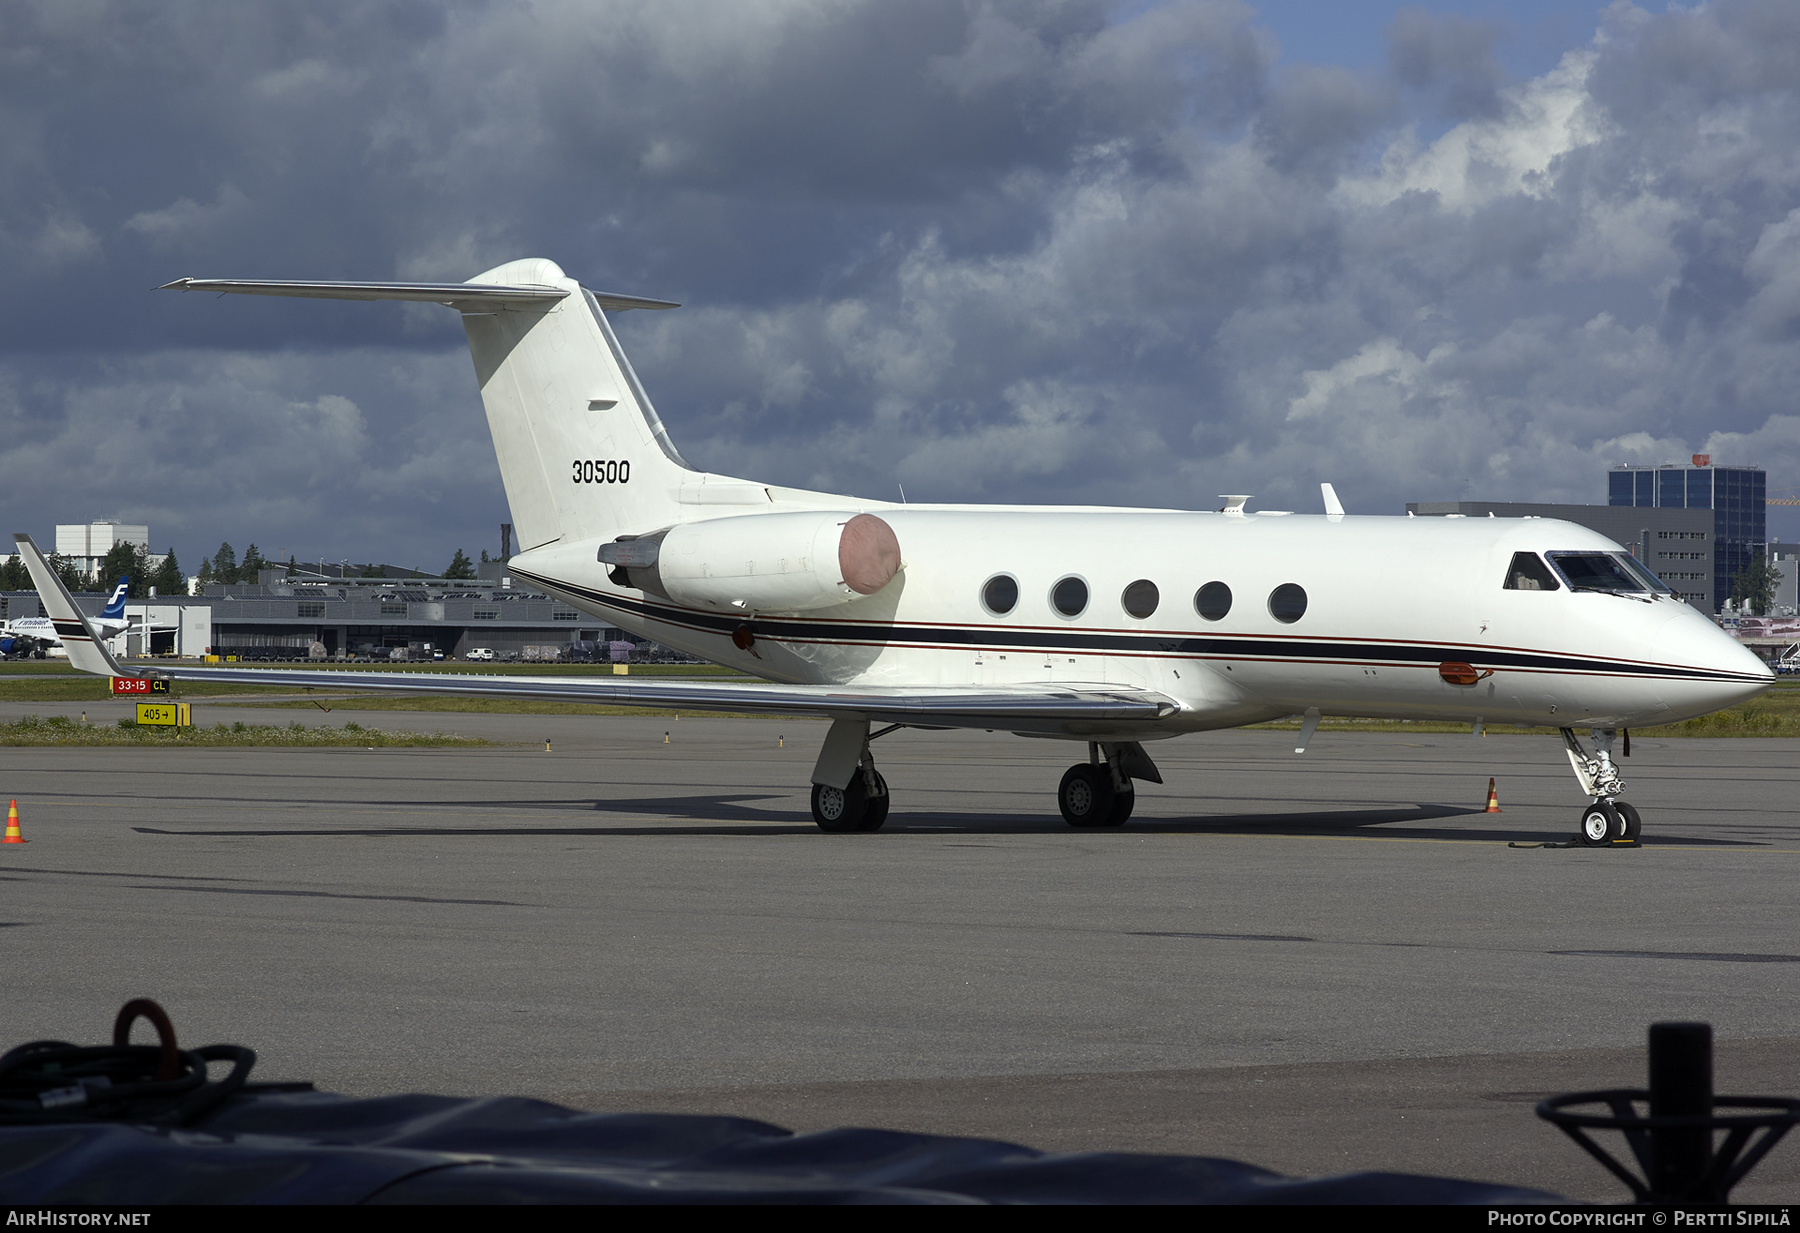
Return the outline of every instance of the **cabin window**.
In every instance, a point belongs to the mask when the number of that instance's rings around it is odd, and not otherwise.
[[[1084,611],[1088,603],[1089,591],[1087,583],[1079,577],[1069,576],[1059,581],[1053,589],[1051,598],[1053,606],[1057,612],[1066,617],[1077,617]]]
[[[1204,585],[1195,594],[1194,605],[1197,613],[1206,620],[1215,621],[1222,619],[1229,613],[1232,603],[1232,593],[1228,585],[1220,581],[1213,581]]]
[[[982,589],[982,601],[989,612],[995,615],[1005,615],[1011,612],[1016,605],[1019,594],[1019,588],[1016,579],[1009,575],[1001,574],[988,580]]]
[[[1129,615],[1140,620],[1149,618],[1156,610],[1159,604],[1159,590],[1153,582],[1148,580],[1138,580],[1126,587],[1121,598],[1122,606]]]
[[[1538,555],[1531,552],[1515,552],[1508,569],[1504,589],[1532,591],[1554,591],[1562,588]]]
[[[1296,584],[1287,583],[1279,586],[1271,592],[1268,603],[1270,614],[1277,620],[1283,623],[1292,623],[1298,621],[1305,613],[1307,606],[1307,595],[1303,588]]]

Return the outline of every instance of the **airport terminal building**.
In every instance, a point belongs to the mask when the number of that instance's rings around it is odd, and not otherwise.
[[[546,595],[512,587],[508,578],[453,580],[431,578],[302,580],[287,578],[285,570],[267,570],[258,584],[213,585],[200,597],[158,597],[128,601],[126,614],[150,630],[148,646],[137,632],[116,639],[116,655],[236,656],[240,659],[431,659],[436,652],[459,659],[475,648],[488,648],[500,659],[551,660],[580,657],[610,658],[609,644],[640,640]],[[35,591],[0,595],[6,620],[43,614]],[[102,594],[76,596],[84,611],[97,616],[106,599]]]

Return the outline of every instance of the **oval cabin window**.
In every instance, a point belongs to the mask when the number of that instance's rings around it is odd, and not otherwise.
[[[1292,623],[1297,621],[1304,615],[1308,602],[1306,592],[1297,584],[1288,583],[1280,585],[1271,593],[1268,605],[1271,615],[1277,620],[1284,623]]]
[[[1129,585],[1123,592],[1121,601],[1124,609],[1130,616],[1139,620],[1146,619],[1155,613],[1159,604],[1159,591],[1155,584],[1148,580],[1138,580]]]
[[[1019,593],[1018,585],[1015,579],[1005,574],[992,577],[984,586],[982,593],[982,599],[986,608],[995,615],[1005,615],[1011,612],[1016,605]]]
[[[1071,576],[1060,580],[1052,590],[1052,604],[1056,611],[1066,617],[1077,617],[1084,611],[1088,603],[1089,591],[1086,582],[1080,578]]]
[[[1232,592],[1227,585],[1219,581],[1212,581],[1200,588],[1195,595],[1194,604],[1197,614],[1210,621],[1222,620],[1229,612],[1232,605]]]

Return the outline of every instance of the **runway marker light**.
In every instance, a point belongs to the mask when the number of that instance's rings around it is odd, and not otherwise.
[[[785,739],[784,734],[778,736],[778,747],[784,748],[785,744]]]
[[[551,745],[551,739],[546,737],[545,744],[545,752],[552,752]]]
[[[23,839],[20,827],[16,798],[10,803],[4,838],[0,839],[0,843],[11,844],[22,844],[28,842]]]
[[[1485,813],[1497,813],[1502,812],[1497,797],[1495,779],[1491,777],[1489,785],[1488,796]]]
[[[670,743],[669,739],[670,735],[669,731],[667,729],[665,732],[665,744]]]

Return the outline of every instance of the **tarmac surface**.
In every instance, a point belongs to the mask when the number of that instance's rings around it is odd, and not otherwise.
[[[43,1036],[99,1044],[128,996],[161,1000],[188,1045],[232,1041],[258,1050],[257,1078],[306,1078],[331,1091],[531,1095],[587,1109],[732,1113],[804,1130],[851,1124],[1003,1138],[1050,1150],[1112,1149],[1221,1155],[1301,1176],[1379,1169],[1479,1178],[1617,1202],[1626,1191],[1531,1110],[1545,1094],[1644,1083],[1644,1029],[1657,1019],[1713,1022],[1721,1093],[1800,1095],[1800,741],[1638,739],[1623,772],[1645,821],[1645,845],[1629,851],[1508,847],[1572,836],[1582,800],[1556,737],[1322,733],[1297,757],[1288,732],[1225,732],[1152,746],[1166,784],[1141,784],[1136,816],[1121,832],[1071,831],[1055,813],[1054,786],[1082,747],[985,733],[895,732],[874,746],[895,803],[878,835],[824,836],[810,823],[805,790],[824,724],[808,721],[273,711],[202,702],[195,718],[455,731],[521,744],[487,749],[0,749],[0,800],[17,797],[27,845],[0,847],[0,1048]],[[1793,1136],[1735,1194],[1744,1201],[1800,1200],[1800,1135]],[[81,713],[111,723],[128,704],[0,704],[0,717]],[[1497,778],[1502,813],[1483,813],[1488,776]]]

